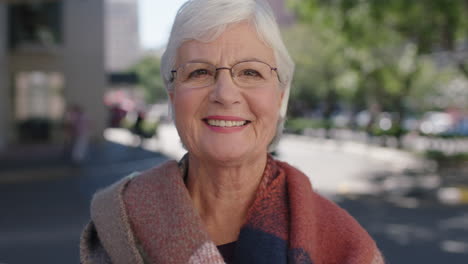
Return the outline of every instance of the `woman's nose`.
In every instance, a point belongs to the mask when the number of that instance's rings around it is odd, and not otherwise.
[[[211,94],[211,101],[222,104],[227,106],[233,104],[240,103],[241,99],[241,95],[239,87],[235,83],[231,75],[231,72],[227,69],[220,69],[217,73],[217,78],[216,78],[213,90]]]

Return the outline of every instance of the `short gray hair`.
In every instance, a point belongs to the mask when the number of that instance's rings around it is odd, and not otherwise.
[[[290,88],[294,70],[294,64],[282,40],[279,28],[272,10],[267,1],[263,0],[189,0],[180,8],[175,19],[168,42],[167,47],[161,59],[161,74],[168,92],[173,89],[172,74],[171,72],[175,67],[177,51],[184,42],[191,40],[196,40],[204,42],[209,42],[214,40],[222,34],[229,25],[245,21],[249,21],[255,27],[259,37],[267,45],[273,49],[274,54],[277,65],[279,77],[281,81],[281,88],[284,92],[276,134],[269,146],[269,151],[274,150],[282,133],[285,119]]]

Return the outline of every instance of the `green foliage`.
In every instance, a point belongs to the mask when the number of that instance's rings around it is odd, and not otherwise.
[[[435,110],[440,110],[434,103],[435,100],[440,97],[439,92],[440,90],[444,90],[445,85],[458,76],[457,70],[452,67],[446,67],[442,69],[436,67],[429,56],[420,56],[418,63],[419,70],[413,81],[413,87],[405,99],[405,102],[410,110],[420,113]]]
[[[140,126],[141,128],[142,136],[148,138],[152,137],[157,131],[158,125],[159,127],[159,122],[155,120],[152,120],[144,119],[141,124]],[[127,129],[131,131],[134,131],[136,123],[136,119],[132,119],[127,117],[122,120],[120,126]]]
[[[428,158],[429,159],[435,160],[439,162],[456,161],[468,161],[468,152],[464,153],[450,154],[445,154],[444,152],[433,150],[429,150],[424,153],[424,157]]]
[[[387,136],[396,137],[398,138],[408,132],[399,126],[395,125],[396,126],[393,126],[389,129],[388,130],[384,130],[380,128],[377,126],[372,127],[371,131],[370,131],[373,136]]]
[[[153,56],[146,56],[131,69],[138,75],[139,81],[138,89],[141,89],[143,92],[146,103],[153,103],[167,99],[163,80],[160,74],[160,58]]]
[[[130,119],[127,117],[126,117],[122,119],[120,123],[120,127],[125,128],[131,130],[135,123],[135,120]]]
[[[153,136],[156,132],[159,124],[157,121],[151,120],[144,120],[142,123],[141,127],[144,138],[145,137],[149,138]]]
[[[295,76],[293,80],[290,101],[290,112],[295,116],[303,115],[309,110],[315,108],[320,104],[324,104],[331,105],[336,104],[335,99],[335,94],[345,98],[353,94],[352,90],[356,88],[353,82],[356,76],[353,72],[346,68],[346,64],[343,57],[340,53],[344,44],[343,39],[332,30],[328,30],[320,25],[299,24],[284,30],[283,35],[286,43],[296,64]]]
[[[420,1],[395,0],[389,1],[369,0],[368,2],[371,7],[371,13],[373,20],[377,23],[394,29],[407,39],[410,39],[414,41],[422,53],[432,52],[435,47],[449,50],[453,50],[457,41],[465,41],[467,35],[466,28],[468,20],[466,15],[468,10],[468,2],[464,1],[442,0]]]
[[[304,118],[292,118],[286,120],[285,125],[286,130],[292,133],[295,133],[300,134],[307,128],[325,128],[329,127],[329,125],[326,121],[314,119]]]
[[[289,0],[288,4],[296,13],[303,29],[290,29],[286,36],[292,34],[297,36],[290,41],[286,41],[297,63],[297,73],[293,84],[292,102],[308,102],[307,106],[313,106],[320,102],[326,102],[331,93],[336,93],[338,103],[350,105],[352,109],[368,109],[375,118],[380,111],[397,112],[397,128],[408,112],[415,113],[434,109],[433,98],[436,91],[445,85],[458,74],[453,67],[437,67],[429,54],[438,48],[453,52],[458,44],[468,39],[468,2],[445,0],[423,1],[394,0],[390,1],[372,0]],[[455,61],[455,66],[468,77],[468,64],[464,61]],[[301,41],[307,44],[296,44]]]

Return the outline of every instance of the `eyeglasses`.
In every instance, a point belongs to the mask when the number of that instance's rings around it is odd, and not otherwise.
[[[256,87],[272,83],[276,78],[280,81],[277,71],[277,68],[272,67],[266,63],[259,61],[243,61],[238,63],[237,63],[230,68],[228,67],[217,67],[209,63],[199,62],[193,62],[187,63],[171,71],[172,75],[172,82],[176,82],[181,88],[200,88],[212,85],[216,82],[217,72],[220,70],[229,70],[233,79],[234,83],[240,87],[247,88]],[[276,72],[276,77],[275,77],[273,72]]]

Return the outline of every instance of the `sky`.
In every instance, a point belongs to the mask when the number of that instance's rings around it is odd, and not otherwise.
[[[139,9],[138,7],[140,34],[140,40],[141,46],[145,49],[158,49],[165,46],[167,40],[169,35],[172,24],[178,9],[187,0],[138,0]]]

